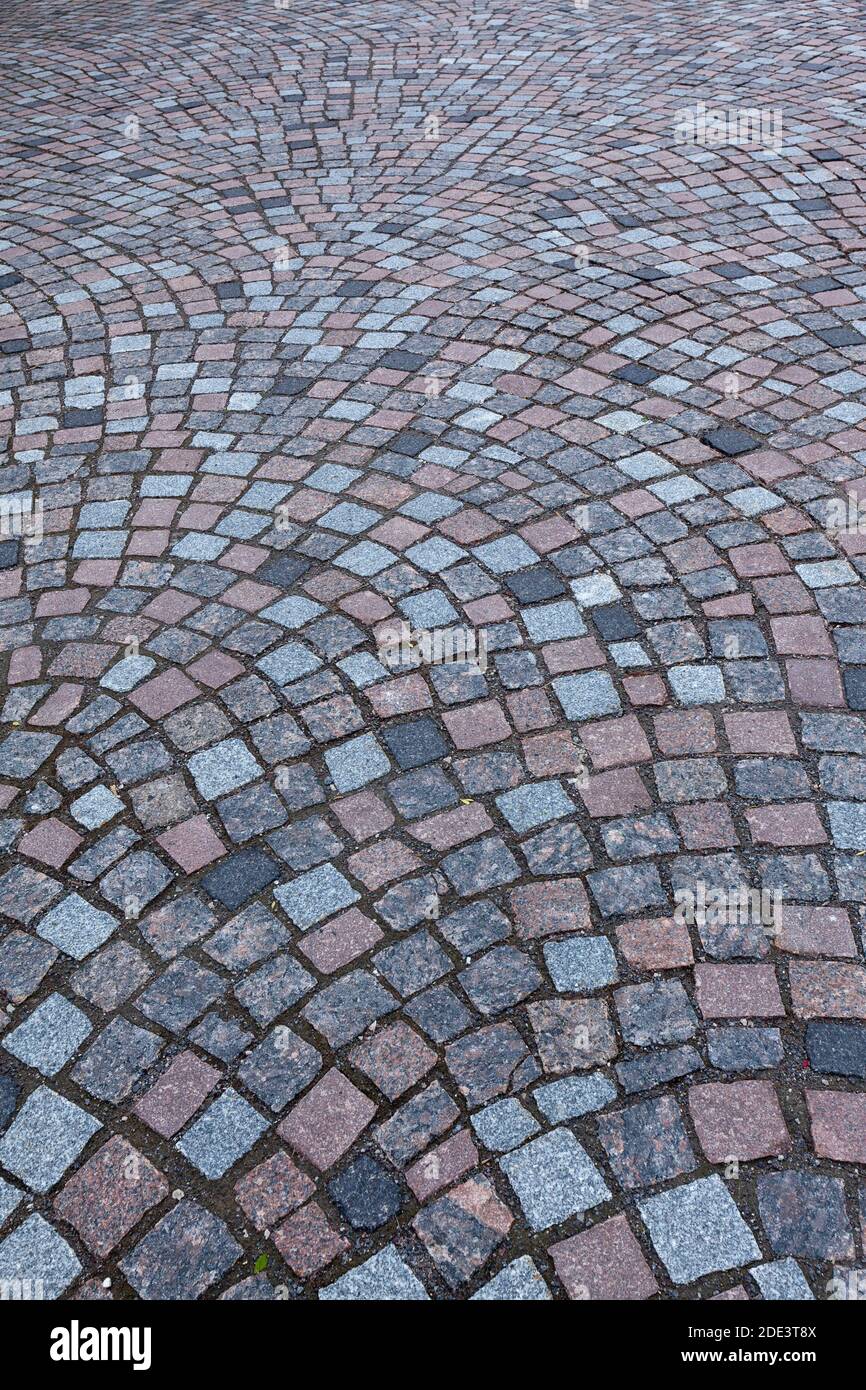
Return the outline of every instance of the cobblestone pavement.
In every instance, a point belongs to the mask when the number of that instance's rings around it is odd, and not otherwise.
[[[57,4],[4,2],[0,277],[2,662],[0,947],[0,1289],[74,1298],[591,1299],[825,1298],[866,1278],[866,967],[866,586],[866,269],[862,37],[855,4],[741,3],[401,3]]]

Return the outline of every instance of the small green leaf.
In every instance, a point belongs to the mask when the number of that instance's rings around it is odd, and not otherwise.
[[[267,1267],[269,1258],[267,1253],[263,1253],[256,1259],[254,1267],[255,1273],[262,1273]]]

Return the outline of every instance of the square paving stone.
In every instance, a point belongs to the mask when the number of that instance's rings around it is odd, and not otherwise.
[[[181,1032],[202,1015],[227,989],[227,981],[189,958],[181,957],[176,960],[138,996],[137,1007],[142,1014],[172,1032]]]
[[[398,765],[402,769],[411,769],[440,760],[448,753],[448,747],[434,722],[429,716],[409,723],[386,729],[383,734],[383,739]]]
[[[528,955],[512,946],[496,946],[459,974],[460,983],[470,1000],[481,1013],[490,1016],[512,1007],[543,986],[543,979]]]
[[[552,1073],[560,1073],[593,1067],[610,1060],[618,1053],[618,1042],[610,1020],[606,1001],[590,999],[549,999],[527,1005],[527,1010],[538,1053],[545,1071]]]
[[[41,1072],[42,1076],[52,1076],[62,1069],[79,1048],[92,1029],[87,1016],[60,994],[54,993],[33,1011],[28,1018],[4,1037],[3,1047],[29,1066]]]
[[[14,730],[0,744],[0,765],[3,769],[3,774],[18,780],[24,780],[34,775],[47,760],[60,742],[60,738],[56,735],[18,730]]]
[[[20,1179],[34,1192],[43,1193],[55,1185],[84,1149],[90,1139],[101,1127],[100,1122],[79,1106],[42,1085],[30,1094],[0,1141],[0,1165]]]
[[[717,666],[682,665],[669,669],[667,674],[675,697],[685,706],[709,705],[722,702],[725,698],[725,686],[721,671]]]
[[[341,1214],[355,1230],[371,1232],[388,1223],[402,1208],[406,1195],[403,1186],[388,1169],[376,1159],[363,1153],[337,1176],[328,1181],[328,1190]]]
[[[550,1247],[549,1253],[570,1299],[613,1301],[647,1299],[659,1291],[656,1281],[625,1216],[621,1213]]]
[[[103,1257],[116,1247],[147,1213],[169,1194],[168,1182],[150,1161],[123,1138],[114,1136],[68,1180],[54,1201],[54,1208],[58,1215],[73,1226],[89,1249],[98,1257]]]
[[[195,1300],[221,1278],[242,1255],[242,1250],[219,1217],[187,1198],[177,1204],[135,1247],[119,1265],[127,1281],[142,1299],[162,1301]]]
[[[143,955],[123,940],[114,940],[70,977],[70,983],[77,994],[106,1013],[116,1009],[143,986],[150,977],[152,972]]]
[[[136,1102],[133,1108],[137,1116],[164,1138],[172,1138],[188,1121],[219,1082],[220,1073],[190,1050],[175,1056],[156,1081]]]
[[[212,934],[203,945],[203,949],[216,961],[230,970],[243,970],[269,956],[289,942],[290,935],[283,925],[262,904],[254,903],[246,907]]]
[[[440,919],[437,924],[437,933],[464,955],[470,955],[501,940],[510,934],[510,924],[504,914],[489,901],[481,900],[460,908]]]
[[[156,857],[147,851],[138,851],[129,855],[100,881],[100,891],[105,899],[124,913],[126,918],[135,917],[172,882],[172,875]]]
[[[238,739],[228,739],[207,749],[194,754],[188,760],[187,765],[201,796],[207,801],[211,801],[252,781],[262,775],[262,768],[242,742]]]
[[[509,1264],[471,1296],[470,1301],[550,1301],[552,1296],[544,1279],[530,1256],[521,1256]]]
[[[379,974],[384,974],[385,980],[406,998],[438,980],[452,968],[452,961],[427,929],[411,933],[403,940],[374,954],[373,963]]]
[[[645,909],[669,906],[667,895],[662,885],[658,870],[654,864],[643,864],[598,871],[586,876],[593,896],[604,917],[612,917],[639,912]]]
[[[584,930],[590,926],[590,906],[582,881],[578,878],[568,878],[557,882],[551,881],[522,885],[510,891],[509,898],[511,911],[515,919],[518,934],[525,939]]]
[[[221,903],[230,910],[236,910],[281,876],[284,871],[283,865],[269,854],[257,849],[239,851],[223,861],[203,878],[202,885],[210,897]]]
[[[278,1221],[307,1200],[315,1190],[314,1182],[299,1170],[287,1154],[280,1150],[239,1179],[235,1185],[235,1194],[241,1207],[257,1229],[273,1228]]]
[[[436,985],[413,998],[405,1007],[405,1012],[435,1042],[444,1043],[465,1031],[472,1021],[473,1016],[452,990],[444,985]]]
[[[294,925],[303,931],[356,902],[359,896],[342,874],[330,864],[324,864],[299,876],[289,883],[280,885],[274,889],[274,895]]]
[[[711,1063],[715,1068],[726,1071],[746,1071],[766,1069],[780,1064],[784,1056],[784,1049],[779,1029],[770,1028],[736,1027],[711,1029],[707,1034],[707,1045]]]
[[[701,441],[716,451],[732,457],[753,451],[759,446],[760,441],[745,431],[734,427],[724,426],[710,430],[701,436]]]
[[[757,1180],[757,1195],[760,1217],[773,1251],[778,1255],[799,1257],[810,1260],[851,1260],[855,1255],[854,1242],[848,1220],[844,1186],[838,1178],[814,1173],[786,1171],[761,1174]]]
[[[232,1089],[228,1089],[210,1105],[178,1141],[176,1148],[209,1179],[220,1178],[252,1147],[268,1126],[268,1122],[246,1101]]]
[[[405,1091],[436,1065],[436,1055],[424,1042],[415,1031],[400,1021],[376,1032],[371,1038],[360,1043],[351,1051],[350,1058],[353,1065],[370,1077],[379,1090],[390,1099],[394,1099]]]
[[[71,1247],[41,1215],[34,1213],[0,1243],[0,1285],[20,1286],[22,1298],[59,1300],[83,1268]]]
[[[553,779],[516,788],[496,798],[496,804],[512,828],[519,834],[555,819],[568,815],[574,811],[574,805],[558,781]]]
[[[793,1259],[784,1259],[754,1267],[748,1272],[755,1281],[764,1300],[777,1301],[806,1301],[815,1299],[812,1291],[799,1265]]]
[[[304,1019],[326,1038],[331,1047],[339,1047],[357,1037],[374,1022],[398,1007],[398,1000],[368,972],[355,969],[318,992],[302,1012]]]
[[[100,786],[94,788],[70,804],[70,812],[78,822],[88,830],[93,830],[107,823],[125,809],[123,801],[106,787]]]
[[[813,1147],[817,1155],[841,1163],[866,1163],[866,1098],[863,1094],[835,1090],[831,1091],[806,1091],[806,1098],[810,1119]]]
[[[578,993],[592,992],[616,981],[618,974],[617,960],[609,941],[602,936],[580,938],[574,937],[564,940],[546,943],[543,948],[545,962],[555,987],[559,991]]]
[[[437,918],[439,908],[440,880],[429,874],[415,879],[407,879],[386,892],[375,904],[376,910],[385,923],[396,931],[405,932],[423,921]]]
[[[611,1193],[594,1163],[569,1130],[560,1127],[528,1143],[516,1151],[499,1160],[499,1164],[514,1189],[530,1227],[536,1231],[550,1228],[609,1199]]]
[[[0,954],[0,991],[8,996],[13,1004],[23,1003],[37,988],[58,956],[58,952],[46,943],[21,931],[13,930],[2,939],[2,950]]]
[[[513,1083],[517,1082],[530,1059],[528,1048],[517,1030],[511,1024],[501,1023],[478,1029],[446,1047],[445,1056],[448,1069],[469,1106],[474,1108],[510,1091]]]
[[[376,1112],[376,1105],[338,1070],[332,1067],[293,1108],[279,1126],[279,1135],[300,1155],[322,1171],[331,1167],[355,1141],[371,1121]]]
[[[376,1143],[394,1165],[405,1166],[435,1138],[447,1132],[459,1117],[460,1112],[451,1097],[438,1082],[433,1082],[406,1102],[375,1131]]]
[[[325,750],[324,759],[336,789],[342,793],[354,791],[383,776],[391,770],[391,764],[373,735],[367,732],[335,748]]]
[[[530,1113],[513,1097],[494,1102],[472,1116],[472,1126],[481,1142],[493,1152],[503,1152],[513,1149],[538,1132],[540,1127]]]
[[[821,1021],[808,1023],[806,1029],[806,1050],[811,1067],[815,1071],[866,1080],[866,1027],[852,1024]]]
[[[346,1240],[333,1229],[321,1208],[316,1202],[310,1202],[280,1225],[273,1235],[273,1242],[291,1270],[301,1278],[309,1278],[324,1269],[349,1248]]]
[[[546,1083],[535,1088],[533,1098],[540,1111],[553,1124],[558,1124],[602,1108],[617,1097],[616,1087],[599,1071],[591,1076],[565,1077],[558,1081]]]
[[[708,1160],[713,1163],[727,1163],[733,1160],[749,1161],[768,1156],[781,1156],[791,1148],[791,1139],[780,1108],[775,1088],[770,1082],[746,1080],[741,1082],[696,1084],[689,1090],[689,1108],[699,1141]]]
[[[131,1023],[121,1016],[115,1016],[71,1071],[73,1080],[96,1098],[116,1104],[129,1095],[134,1085],[155,1060],[165,1045],[159,1035]]]
[[[693,1036],[697,1030],[697,1017],[680,981],[660,980],[644,984],[627,986],[615,992],[614,997],[624,1037],[630,1042],[642,1047],[683,1041]]]
[[[656,1250],[675,1285],[687,1284],[717,1271],[737,1268],[760,1258],[760,1250],[730,1193],[719,1176],[713,1175],[638,1201],[638,1209]]]
[[[567,719],[577,721],[593,719],[607,714],[620,713],[621,703],[610,676],[602,672],[586,672],[581,674],[555,678],[552,684],[560,704]]]
[[[520,875],[519,866],[502,839],[497,836],[491,836],[448,855],[442,862],[441,867],[460,896],[467,896],[515,881]]]
[[[467,1179],[425,1208],[413,1221],[413,1228],[450,1288],[455,1289],[470,1279],[486,1262],[506,1237],[514,1219],[511,1213],[498,1196],[489,1180],[480,1176]]]
[[[627,1190],[655,1185],[694,1170],[697,1162],[684,1127],[679,1107],[671,1096],[643,1101],[619,1111],[606,1114],[597,1121],[599,1138],[607,1153],[611,1167],[620,1184]]]
[[[429,1296],[423,1284],[399,1255],[393,1245],[388,1245],[381,1251],[319,1291],[319,1298],[324,1300],[357,1301],[427,1301]]]
[[[61,886],[53,880],[27,866],[16,865],[0,878],[0,910],[15,922],[27,924],[54,901],[62,891]]]
[[[117,922],[112,915],[94,907],[78,894],[72,893],[42,917],[37,929],[40,936],[56,945],[61,951],[77,960],[81,960],[106,941],[117,928]]]
[[[280,1024],[250,1051],[239,1066],[238,1077],[248,1090],[263,1101],[272,1111],[279,1112],[309,1084],[322,1068],[322,1058],[317,1049],[286,1026]]]
[[[251,1015],[261,1027],[265,1027],[310,991],[316,984],[315,978],[307,971],[288,953],[282,953],[248,976],[234,988],[234,994],[238,1001]]]

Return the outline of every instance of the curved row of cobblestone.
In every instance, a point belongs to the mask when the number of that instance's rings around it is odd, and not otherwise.
[[[866,253],[856,15],[845,5],[614,5],[328,3],[76,7],[71,13],[41,1],[6,8],[0,231],[0,637],[2,667],[0,946],[0,1280],[39,1279],[48,1298],[828,1298],[856,1283],[866,1236],[866,975],[862,913],[866,897],[866,523]]]

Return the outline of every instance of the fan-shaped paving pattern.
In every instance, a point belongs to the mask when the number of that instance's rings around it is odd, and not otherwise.
[[[9,451],[0,471],[0,645],[5,677],[0,836],[11,859],[0,880],[0,1278],[43,1278],[46,1296],[514,1298],[826,1297],[834,1275],[864,1263],[866,780],[866,542],[856,506],[866,493],[866,286],[858,28],[853,6],[722,4],[372,4],[57,6],[37,1],[4,11],[0,340],[0,422]],[[387,664],[387,641],[405,625],[484,636],[486,662]],[[698,105],[765,112],[765,144],[686,144],[676,132]],[[681,921],[687,894],[752,894],[739,916]]]

